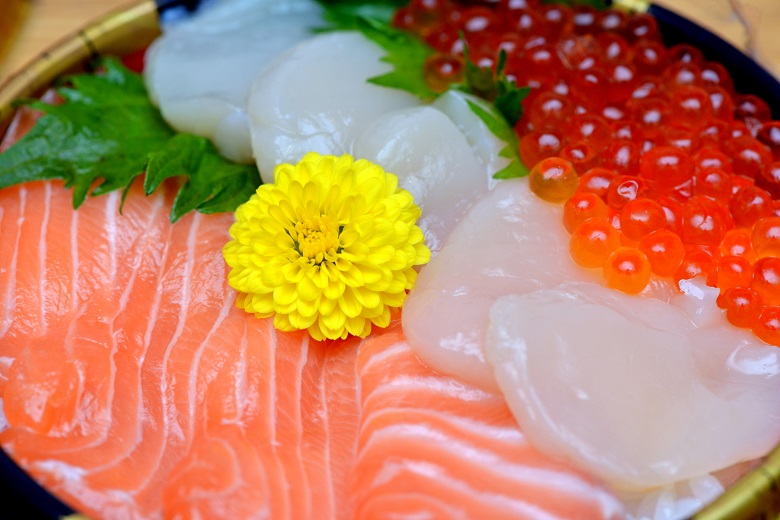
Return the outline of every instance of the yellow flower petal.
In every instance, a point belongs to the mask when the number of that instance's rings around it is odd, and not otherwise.
[[[400,308],[417,275],[412,266],[424,264],[431,258],[422,233],[415,223],[421,213],[408,192],[399,188],[396,176],[365,160],[356,161],[348,155],[337,157],[311,152],[295,165],[283,164],[274,169],[275,183],[261,186],[235,213],[236,222],[229,229],[231,240],[223,247],[223,255],[229,268],[228,283],[238,291],[237,306],[260,317],[274,317],[274,327],[284,331],[307,330],[314,340],[346,338],[349,334],[364,337],[370,334],[372,326],[384,327],[389,324],[392,309]]]

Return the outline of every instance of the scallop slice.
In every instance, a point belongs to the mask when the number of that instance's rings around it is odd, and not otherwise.
[[[572,262],[568,254],[568,236],[562,225],[562,206],[544,202],[529,191],[526,178],[501,182],[474,205],[451,234],[438,254],[421,272],[404,305],[403,325],[410,344],[421,358],[433,368],[495,393],[500,392],[483,350],[489,322],[489,309],[496,299],[507,294],[521,294],[559,285],[563,281],[584,281],[600,283],[601,271],[581,268]],[[669,298],[673,288],[662,282],[655,281],[646,291],[659,297]]]
[[[252,163],[249,119],[247,107],[251,84],[267,65],[288,49],[311,35],[311,28],[322,24],[320,6],[311,0],[235,0],[207,4],[195,17],[164,26],[164,35],[151,45],[146,56],[145,79],[152,101],[159,106],[166,121],[179,131],[192,133],[210,138],[223,155],[235,161]]]
[[[746,332],[715,321],[704,327],[693,324],[683,307],[653,298],[635,297],[591,284],[579,283],[499,298],[491,309],[486,351],[504,395],[522,430],[540,451],[568,459],[620,490],[644,490],[694,478],[765,455],[780,439],[780,350],[767,346]],[[715,307],[714,293],[699,304]]]
[[[401,187],[410,191],[423,212],[418,223],[423,230],[428,247],[434,252],[439,250],[443,241],[472,204],[482,195],[488,191],[487,168],[480,161],[459,128],[440,110],[428,106],[405,109],[391,112],[381,117],[355,140],[354,155],[381,165],[384,169],[397,175]]]
[[[509,160],[501,156],[501,152],[508,144],[497,138],[486,125],[475,113],[468,103],[474,103],[489,113],[492,109],[490,105],[481,99],[457,90],[449,90],[437,98],[432,105],[447,115],[463,134],[480,162],[484,167],[488,185],[491,189],[496,185],[497,181],[493,179],[493,175],[509,165]]]
[[[318,35],[300,44],[279,58],[261,75],[253,86],[248,109],[252,125],[252,145],[257,164],[264,182],[273,182],[273,168],[280,163],[295,163],[309,151],[338,155],[352,152],[354,141],[369,125],[388,112],[421,104],[409,93],[368,83],[367,79],[390,71],[390,66],[380,61],[385,52],[356,32],[335,32]]]

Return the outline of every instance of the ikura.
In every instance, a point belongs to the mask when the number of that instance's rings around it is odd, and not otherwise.
[[[771,257],[780,257],[780,217],[773,216],[759,219],[753,228],[751,236],[751,240],[755,253],[758,258]]]
[[[652,272],[658,276],[665,277],[671,277],[677,270],[680,266],[685,254],[685,248],[683,242],[677,234],[669,230],[663,229],[659,229],[644,236],[639,243],[639,248],[645,255],[650,263]]]
[[[749,287],[752,279],[752,267],[750,263],[742,257],[731,255],[719,258],[716,266],[717,274],[717,285],[722,295],[729,289],[736,287]]]
[[[640,174],[642,178],[652,181],[661,189],[671,189],[691,179],[693,172],[693,160],[682,150],[676,147],[662,146],[651,149],[643,155],[640,164]]]
[[[535,131],[525,135],[520,139],[519,148],[521,158],[525,164],[535,164],[544,159],[558,155],[564,145],[563,139],[555,132],[551,131],[539,132]]]
[[[638,249],[629,247],[619,247],[609,256],[603,267],[605,281],[607,286],[630,294],[636,294],[642,291],[648,284],[651,274],[651,267],[649,261],[643,252]]]
[[[707,285],[714,286],[715,264],[713,257],[706,250],[694,247],[689,247],[686,251],[679,267],[672,277],[678,285],[681,280],[690,279],[701,276],[705,278]]]
[[[666,216],[662,207],[655,201],[648,198],[640,197],[626,203],[623,207],[620,213],[620,225],[622,233],[631,240],[640,240],[647,234],[665,227],[666,223]]]
[[[580,177],[577,190],[583,192],[590,192],[599,196],[602,200],[606,201],[609,187],[617,176],[616,172],[607,168],[596,167],[588,171]]]
[[[706,61],[700,50],[687,44],[666,48],[661,42],[656,21],[652,17],[543,3],[539,0],[483,0],[465,3],[448,0],[414,0],[394,17],[395,23],[417,33],[439,51],[427,61],[423,79],[438,93],[463,79],[465,45],[476,65],[495,67],[500,50],[506,53],[506,77],[533,88],[524,102],[525,113],[515,126],[521,160],[532,167],[528,181],[532,191],[547,202],[563,203],[563,225],[571,234],[569,248],[572,259],[581,266],[602,269],[606,285],[630,293],[641,292],[652,275],[678,282],[700,276],[720,292],[718,302],[734,325],[753,329],[757,336],[780,347],[780,121],[773,121],[767,104],[752,94],[736,94],[731,76],[721,64]]]
[[[576,228],[586,220],[593,218],[606,221],[608,213],[608,209],[605,203],[597,194],[589,192],[578,192],[573,195],[564,203],[563,212],[563,220],[564,226],[569,233],[573,233]]]
[[[569,251],[572,258],[576,263],[584,267],[594,268],[601,267],[609,257],[620,245],[620,238],[618,233],[612,225],[605,220],[597,218],[591,218],[581,223],[573,232],[570,239]]]
[[[763,303],[769,305],[780,305],[780,258],[776,257],[767,257],[757,260],[753,266],[752,277],[750,288],[760,296]]]
[[[445,53],[434,53],[425,60],[423,74],[424,79],[426,83],[434,92],[441,93],[446,91],[451,84],[461,81],[464,70],[464,64],[462,58]]]
[[[732,255],[741,257],[752,264],[757,258],[753,248],[752,240],[750,232],[743,228],[738,228],[727,231],[720,243],[719,248],[721,255],[726,256]]]
[[[728,321],[734,326],[744,328],[752,328],[760,316],[762,309],[762,303],[760,298],[752,289],[745,287],[736,287],[727,290],[722,296],[718,298],[718,305],[725,310]]]
[[[531,191],[544,200],[549,202],[560,203],[564,202],[576,191],[579,181],[577,174],[570,162],[560,158],[554,157],[552,158],[544,159],[533,167],[529,175],[529,183]]]
[[[753,331],[757,337],[772,345],[780,346],[780,306],[765,306],[753,326]]]

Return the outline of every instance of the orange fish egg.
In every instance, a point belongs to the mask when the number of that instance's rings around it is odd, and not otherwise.
[[[601,267],[607,259],[620,245],[620,235],[611,224],[603,220],[592,218],[585,221],[576,228],[571,237],[569,249],[572,259],[578,264],[584,267]]]
[[[658,276],[667,277],[672,276],[680,266],[685,254],[684,244],[678,235],[670,230],[661,229],[650,233],[641,239],[639,244],[639,248],[646,256],[650,263],[652,272]]]
[[[529,175],[530,190],[540,198],[546,201],[556,203],[561,203],[565,201],[574,194],[579,183],[579,178],[571,163],[563,159],[552,157],[543,160],[536,164],[532,169]]]
[[[640,293],[648,284],[651,273],[650,263],[645,254],[638,249],[629,247],[619,247],[609,257],[603,267],[606,286],[631,294]]]
[[[752,289],[744,287],[737,287],[729,289],[722,295],[718,299],[718,305],[722,308],[726,310],[726,315],[729,322],[736,327],[752,328],[761,313],[762,305],[761,298]]]
[[[757,260],[753,267],[753,274],[750,286],[761,298],[764,304],[769,305],[780,305],[780,258],[776,257],[767,257]]]
[[[581,223],[590,218],[594,218],[606,220],[608,212],[608,209],[604,201],[597,195],[591,192],[577,192],[568,199],[564,204],[563,223],[568,232],[572,233]]]
[[[780,306],[765,306],[753,327],[753,331],[759,338],[768,343],[776,346],[780,346]]]
[[[780,217],[767,217],[757,221],[752,231],[751,240],[756,254],[758,258],[769,257],[780,257]]]

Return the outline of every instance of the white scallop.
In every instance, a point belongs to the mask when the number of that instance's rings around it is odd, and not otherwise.
[[[453,121],[462,132],[478,159],[484,167],[488,186],[492,189],[496,184],[493,175],[508,165],[510,160],[501,156],[502,151],[508,144],[497,138],[471,108],[468,103],[474,103],[489,113],[492,109],[490,105],[481,99],[457,90],[448,90],[434,101],[432,106],[442,111]]]
[[[780,438],[780,350],[763,344],[748,332],[731,327],[713,302],[718,292],[695,281],[687,284],[682,294],[666,283],[656,280],[638,297],[603,288],[599,271],[577,267],[568,256],[568,236],[561,223],[562,206],[545,203],[530,192],[526,178],[502,182],[473,206],[450,236],[440,253],[423,269],[404,306],[403,325],[410,344],[429,366],[504,395],[521,427],[538,449],[570,460],[622,490],[642,491],[704,476],[716,470],[764,455]]]
[[[491,309],[491,323],[486,342],[487,356],[494,368],[498,382],[517,421],[534,446],[547,453],[568,459],[621,490],[644,490],[694,478],[766,454],[780,439],[780,350],[763,345],[747,332],[716,321],[706,328],[695,325],[682,308],[657,299],[631,296],[592,284],[579,283],[499,298]],[[713,297],[701,301],[703,306],[717,308]]]
[[[366,80],[390,71],[390,66],[380,61],[384,54],[382,50],[359,34],[352,32],[336,32],[318,35],[300,44],[276,60],[258,79],[252,88],[249,105],[249,113],[252,125],[252,145],[258,167],[265,182],[272,182],[274,166],[280,163],[295,163],[308,151],[339,155],[352,152],[355,139],[382,115],[398,109],[421,105],[416,97],[403,91],[377,86]]]
[[[312,0],[233,0],[208,4],[195,17],[164,26],[164,35],[153,43],[146,54],[145,80],[152,100],[159,106],[166,121],[177,130],[210,138],[224,156],[239,162],[252,162],[249,120],[247,106],[251,84],[264,68],[280,54],[311,35],[311,28],[322,25],[320,7]]]
[[[426,236],[426,244],[434,252],[439,250],[444,240],[473,203],[488,190],[486,167],[479,161],[462,132],[444,113],[435,108],[426,106],[406,109],[390,112],[376,121],[355,141],[354,154],[381,165],[386,170],[399,176],[399,185],[411,192],[423,212],[418,223]]]
[[[601,280],[600,272],[579,267],[570,260],[568,253],[568,237],[562,225],[562,206],[543,202],[528,190],[526,178],[499,182],[496,188],[480,199],[462,220],[439,253],[420,273],[415,286],[404,304],[403,325],[410,344],[422,359],[436,369],[493,392],[499,393],[492,370],[485,357],[483,347],[489,321],[489,308],[498,297],[514,293],[524,293],[548,287],[555,287],[563,281],[587,281],[597,283]],[[648,291],[661,296],[671,295],[670,286],[656,282]]]

